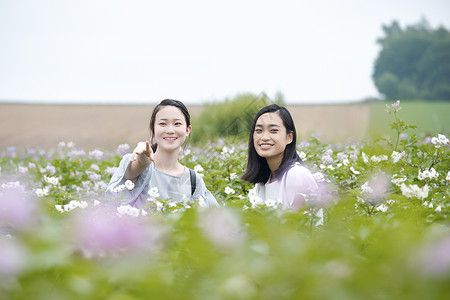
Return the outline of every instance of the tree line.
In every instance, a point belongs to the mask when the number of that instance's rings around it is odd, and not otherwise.
[[[384,36],[377,41],[381,49],[375,62],[372,77],[379,92],[388,100],[396,99],[405,100],[419,99],[426,100],[443,100],[450,101],[450,33],[445,27],[431,28],[427,20],[423,19],[418,23],[402,28],[397,21],[392,21],[390,25],[382,25]]]

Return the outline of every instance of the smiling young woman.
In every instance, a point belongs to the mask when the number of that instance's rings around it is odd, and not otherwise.
[[[213,195],[208,191],[201,176],[178,162],[179,150],[188,139],[191,131],[189,111],[181,101],[169,99],[165,99],[156,106],[152,113],[149,126],[152,142],[139,142],[133,153],[124,155],[107,188],[106,194],[117,196],[115,188],[130,179],[135,185],[133,190],[126,189],[119,194],[123,197],[121,202],[139,208],[148,203],[147,196],[150,189],[157,188],[160,199],[170,199],[175,202],[183,201],[187,198],[193,201],[203,198],[207,206],[218,206],[217,202]]]
[[[253,121],[249,138],[248,161],[245,172],[241,179],[249,182],[255,184],[256,194],[264,201],[271,199],[276,201],[285,207],[289,207],[296,211],[305,204],[304,194],[308,194],[317,190],[317,185],[311,173],[303,164],[296,150],[296,130],[292,117],[287,109],[274,104],[263,108],[258,112]]]

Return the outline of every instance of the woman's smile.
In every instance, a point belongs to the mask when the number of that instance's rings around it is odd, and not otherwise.
[[[262,150],[268,150],[272,148],[273,146],[273,144],[271,143],[260,143],[259,146],[261,149]]]

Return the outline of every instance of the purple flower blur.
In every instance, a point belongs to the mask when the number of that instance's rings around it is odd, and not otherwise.
[[[130,146],[127,144],[122,144],[117,147],[116,152],[118,155],[122,156],[128,153],[129,151]]]
[[[429,276],[441,276],[450,275],[450,234],[438,240],[432,242],[423,247],[419,253],[417,261],[417,266],[424,275]]]
[[[17,182],[10,182],[2,185],[0,191],[0,228],[6,228],[13,231],[26,229],[35,221],[36,211],[36,203],[34,198],[24,191],[24,188]]]
[[[159,239],[161,236],[161,231],[155,226],[146,222],[145,218],[135,218],[127,216],[119,216],[114,208],[97,206],[98,207],[82,211],[74,220],[73,228],[74,232],[74,241],[78,248],[88,257],[96,257],[113,256],[118,255],[124,252],[144,250],[155,250],[159,245]]]
[[[15,240],[11,238],[6,238],[2,237],[0,240],[0,279],[4,276],[6,277],[15,276],[19,274],[26,266],[27,262],[27,254],[23,246],[21,245]]]

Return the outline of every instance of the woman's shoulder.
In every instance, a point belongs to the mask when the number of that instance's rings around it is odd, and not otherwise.
[[[286,173],[287,176],[312,176],[312,174],[308,168],[297,162],[294,162]]]

